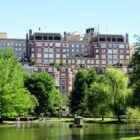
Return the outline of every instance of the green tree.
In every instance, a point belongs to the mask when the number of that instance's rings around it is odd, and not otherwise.
[[[109,110],[108,93],[107,95],[108,91],[108,87],[102,82],[100,82],[96,83],[96,82],[92,84],[90,88],[88,93],[87,104],[89,111],[94,115],[101,115],[102,119],[103,121],[104,119],[104,115],[108,113],[109,111]]]
[[[55,111],[56,113],[55,107],[57,107],[61,106],[61,102],[60,95],[59,91],[55,88],[53,80],[51,76],[51,75],[46,72],[42,72],[44,73],[34,73],[31,75],[29,75],[25,76],[25,80],[24,81],[25,87],[30,91],[32,95],[35,95],[38,100],[39,104],[39,105],[35,110],[37,114],[38,115],[42,113],[46,114],[44,115],[53,114]]]
[[[85,71],[78,71],[75,76],[74,85],[70,95],[70,101],[71,113],[73,114],[84,115],[86,110],[86,97],[87,97],[86,95],[88,87],[86,81],[87,72]]]
[[[87,78],[87,83],[89,89],[90,85],[96,81],[98,76],[96,70],[93,68],[89,70],[87,76],[86,80]]]
[[[108,101],[112,110],[113,111],[115,115],[117,115],[119,122],[120,120],[120,115],[122,115],[122,112],[123,114],[126,107],[126,103],[127,99],[132,92],[132,90],[130,89],[128,89],[128,81],[129,83],[127,75],[122,72],[121,71],[116,69],[108,68],[105,73],[104,77],[105,85],[108,86],[108,97],[109,95]]]
[[[23,70],[22,66],[18,63],[18,59],[17,58],[14,54],[11,49],[6,49],[5,52],[1,51],[0,52],[0,92],[0,113],[1,119],[2,121],[4,117],[8,117],[21,115],[26,114],[30,111],[28,110],[33,110],[33,108],[37,105],[37,101],[33,95],[30,95],[30,92],[24,87],[23,76]],[[35,103],[32,102],[34,99]]]
[[[137,128],[139,132],[140,135],[140,108],[138,107],[133,108],[135,109],[131,108],[127,108],[126,117],[127,115],[128,120],[127,120],[131,125],[135,125]]]

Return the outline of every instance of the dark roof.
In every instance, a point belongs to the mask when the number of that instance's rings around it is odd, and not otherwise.
[[[61,34],[59,33],[51,33],[39,32],[35,32],[34,35],[56,35],[61,36]]]
[[[110,36],[119,37],[123,37],[123,35],[121,34],[99,34],[96,36]]]

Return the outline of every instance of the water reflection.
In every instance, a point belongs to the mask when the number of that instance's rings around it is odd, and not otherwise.
[[[111,125],[107,124],[91,124],[93,123],[87,124],[89,126],[86,128],[69,128],[69,123],[59,122],[48,122],[50,121],[42,122],[44,121],[38,122],[33,122],[29,121],[27,122],[18,122],[16,123],[16,127],[0,127],[0,140],[48,140],[93,140],[91,139],[100,140],[117,140],[123,137],[127,137],[134,136],[138,135],[138,132],[134,129],[136,128],[131,128],[126,125],[122,125],[112,124]]]

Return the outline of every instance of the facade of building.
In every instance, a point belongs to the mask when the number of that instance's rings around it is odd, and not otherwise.
[[[30,30],[29,33],[30,34],[26,36],[26,44],[27,42],[26,51],[28,56],[31,60],[32,61],[36,61],[38,65],[47,65],[51,63],[66,63],[67,53],[67,46],[65,38],[63,39],[61,35],[58,33],[37,32],[33,34],[32,35],[32,30]]]
[[[112,65],[118,63],[120,63],[125,64],[125,63],[130,57],[130,51],[128,39],[128,34],[126,34],[126,36],[114,34],[98,34],[98,35],[91,38],[90,43],[90,53],[89,55],[95,59],[95,64],[98,66],[105,66]]]
[[[24,39],[11,39],[7,38],[3,39],[5,38],[0,38],[0,47],[3,51],[4,50],[7,48],[12,48],[12,49],[15,53],[15,54],[19,59],[20,61],[26,54],[26,40]]]
[[[122,63],[123,67],[118,68],[126,73],[128,70],[125,65],[125,63],[130,57],[130,52],[128,40],[128,36],[126,33],[126,36],[114,34],[100,34],[94,31],[94,27],[90,29],[87,29],[83,39],[78,38],[78,36],[72,35],[68,40],[65,32],[63,38],[60,33],[43,32],[41,31],[33,33],[32,34],[32,30],[29,30],[29,34],[26,35],[26,53],[30,60],[38,63],[31,70],[31,68],[27,71],[34,72],[47,72],[51,74],[54,80],[55,86],[57,88],[63,93],[69,93],[72,89],[74,78],[75,73],[80,70],[88,70],[91,68],[96,68],[97,72],[103,75],[106,68],[107,67],[118,63]]]

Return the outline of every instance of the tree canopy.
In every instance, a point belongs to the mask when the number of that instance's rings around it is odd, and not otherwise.
[[[25,87],[24,89],[23,74],[23,70],[22,66],[18,63],[18,60],[14,53],[11,49],[7,49],[4,51],[0,51],[0,91],[0,112],[1,118],[6,117],[16,116],[26,114],[36,106],[38,102],[37,102],[36,98],[32,95],[30,93]]]
[[[30,91],[32,95],[35,95],[38,100],[39,104],[39,105],[35,110],[38,115],[42,113],[46,114],[47,115],[53,114],[53,113],[55,110],[56,112],[55,107],[59,107],[61,106],[61,102],[60,95],[59,91],[55,88],[53,80],[51,76],[51,75],[46,72],[41,72],[43,73],[34,73],[31,75],[29,75],[25,76],[24,82],[25,86]]]

